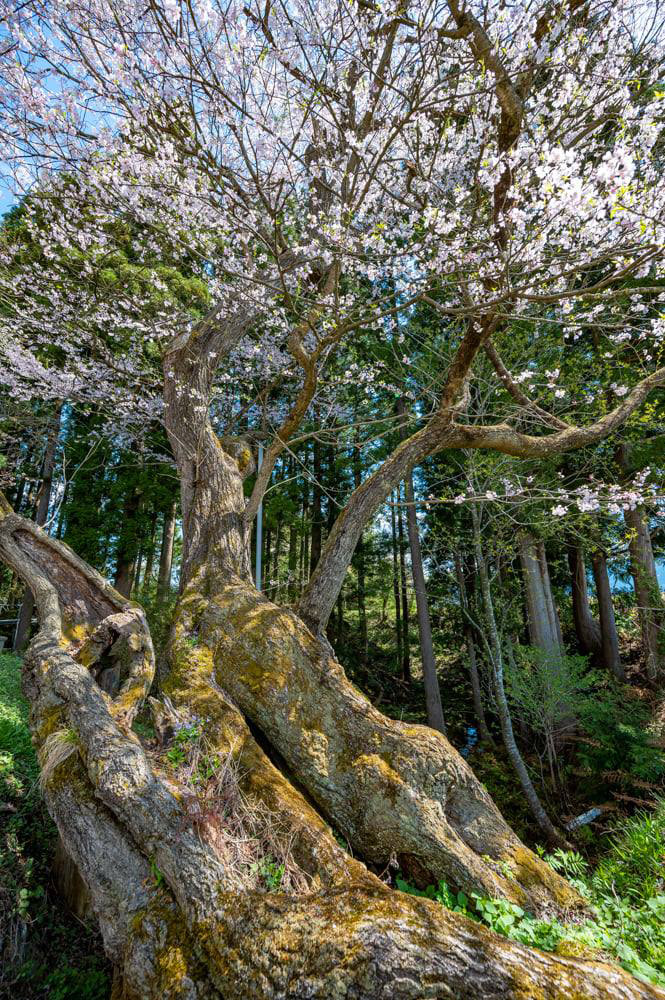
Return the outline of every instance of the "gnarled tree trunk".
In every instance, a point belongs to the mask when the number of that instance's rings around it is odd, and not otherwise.
[[[254,464],[244,441],[216,439],[203,406],[223,343],[205,323],[168,354],[165,366],[166,424],[181,475],[183,534],[182,588],[166,656],[162,703],[154,702],[158,733],[168,740],[169,726],[187,725],[206,753],[183,771],[173,771],[159,746],[143,745],[130,727],[153,679],[154,657],[144,614],[60,543],[6,508],[0,507],[0,555],[34,592],[41,627],[26,656],[24,679],[49,811],[87,888],[115,974],[114,999],[279,1000],[290,997],[413,1000],[426,997],[491,998],[657,998],[662,992],[639,983],[614,966],[533,952],[431,902],[392,891],[361,862],[384,867],[396,859],[417,880],[447,879],[453,887],[509,897],[535,911],[583,906],[574,889],[520,843],[469,768],[440,732],[384,718],[348,681],[326,642],[292,612],[273,605],[251,582],[242,478]],[[229,817],[240,811],[269,818],[278,853],[292,858],[300,876],[278,893],[261,892],[234,859]],[[208,799],[206,789],[225,770],[234,775],[233,793]],[[362,861],[342,850],[328,823],[332,823]]]
[[[4,507],[0,521],[0,555],[21,574],[34,593],[42,626],[25,659],[25,688],[32,705],[31,725],[45,774],[44,787],[49,809],[87,887],[115,973],[114,996],[145,1000],[161,997],[197,1000],[305,997],[404,998],[438,997],[485,998],[658,998],[660,991],[637,982],[614,966],[533,952],[429,901],[392,891],[340,847],[319,814],[257,745],[239,711],[220,686],[244,660],[248,668],[261,626],[268,625],[261,664],[250,669],[255,684],[261,672],[271,677],[276,705],[289,703],[281,672],[270,669],[282,652],[302,655],[301,673],[315,679],[315,659],[332,668],[335,662],[294,616],[275,608],[238,576],[216,594],[207,564],[193,572],[179,605],[169,651],[171,669],[165,684],[170,712],[185,722],[205,717],[206,738],[217,753],[233,755],[243,797],[271,810],[289,830],[291,849],[308,881],[299,893],[267,893],[243,888],[207,833],[206,820],[155,751],[146,750],[128,727],[153,677],[152,650],[143,614],[62,546]],[[463,811],[459,796],[474,790],[477,817],[487,811],[504,858],[512,851],[515,881],[497,873],[491,881],[516,897],[574,903],[574,894],[516,841],[470,774],[439,733],[384,721],[343,679],[337,666],[323,692],[335,690],[348,701],[349,713],[393,741],[404,740],[405,756],[428,737],[426,749],[439,757],[429,769],[430,796],[443,783],[435,768],[449,755],[449,778],[461,777],[425,833],[412,828],[407,814],[402,817],[402,838],[423,836],[435,848],[447,824],[462,854],[474,853],[451,828]],[[356,749],[355,769],[367,799],[380,798],[387,778],[397,795],[409,761],[394,759],[394,774],[370,760],[383,760],[377,741]],[[217,641],[218,622],[231,623],[244,608],[248,612],[230,658]],[[109,660],[121,671],[121,687],[114,699],[104,693],[95,676]],[[318,749],[304,731],[304,754],[325,764],[324,740],[331,735],[323,721]],[[348,818],[356,805],[343,788],[337,799]],[[466,840],[480,840],[488,823],[467,827]],[[490,861],[478,867],[478,885],[489,879]],[[306,695],[297,683],[292,708]],[[275,648],[276,627],[287,634]],[[411,767],[423,768],[425,752]]]

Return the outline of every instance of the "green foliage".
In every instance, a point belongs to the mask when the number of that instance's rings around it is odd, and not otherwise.
[[[397,889],[411,895],[431,899],[442,904],[448,909],[470,916],[476,916],[469,909],[469,899],[463,892],[453,893],[444,880],[439,881],[438,886],[429,885],[422,891],[398,875],[394,881]]]
[[[593,697],[583,699],[579,707],[579,719],[590,740],[581,746],[578,756],[580,763],[591,771],[600,774],[606,772],[621,771],[642,781],[653,782],[662,779],[665,774],[665,756],[660,748],[650,745],[649,718],[649,708],[633,697],[628,696],[625,687],[615,684],[595,690]]]
[[[558,919],[542,920],[534,918],[517,905],[505,899],[488,899],[473,893],[469,899],[464,893],[454,894],[444,882],[419,890],[398,875],[395,884],[398,889],[407,893],[432,899],[451,909],[483,922],[501,935],[530,946],[571,956],[585,955],[612,958],[640,979],[665,987],[665,801],[653,815],[641,815],[624,822],[612,843],[607,855],[592,874],[584,858],[578,853],[558,849],[551,854],[538,851],[552,867],[567,877],[587,901],[591,917],[579,923],[565,923]]]
[[[56,831],[40,797],[38,783],[39,769],[27,722],[28,708],[20,689],[21,660],[16,656],[0,653],[0,802],[3,807],[0,813],[0,940],[5,950],[0,953],[0,995],[12,995],[13,1000],[34,1000],[41,997],[58,1000],[105,1000],[109,993],[110,982],[99,938],[63,910],[62,901],[51,896],[51,870]],[[17,940],[25,942],[22,948],[12,947]]]
[[[153,881],[156,888],[161,888],[164,884],[164,875],[157,865],[155,859],[151,858],[149,863],[150,865],[150,870]]]
[[[613,836],[610,852],[599,863],[593,878],[594,889],[603,893],[614,894],[638,901],[665,893],[665,800],[661,800],[653,814],[641,813],[623,821]]]
[[[284,863],[279,863],[269,856],[266,856],[250,866],[252,873],[258,874],[266,890],[270,892],[277,892],[281,887],[285,871],[285,867]]]
[[[197,724],[192,724],[178,729],[175,735],[173,746],[166,752],[166,758],[173,767],[176,768],[184,764],[188,758],[188,752],[192,745],[200,739],[201,733],[201,727]]]
[[[21,970],[14,985],[13,997],[29,1000],[43,997],[49,1000],[106,1000],[109,994],[110,984],[107,972],[99,968],[99,963],[95,956],[82,958],[77,968],[66,965],[59,965],[54,968],[32,961],[27,962]]]
[[[515,650],[517,667],[513,668],[508,662],[506,669],[506,685],[509,696],[520,716],[536,732],[547,738],[552,738],[560,730],[562,714],[577,718],[597,683],[597,675],[589,671],[586,656],[570,655],[528,647],[517,646]]]
[[[507,688],[516,716],[527,723],[534,734],[543,741],[551,761],[558,765],[556,737],[565,733],[567,723],[558,721],[562,715],[577,725],[576,763],[578,771],[587,772],[581,790],[585,797],[603,793],[607,783],[615,784],[617,780],[626,788],[635,782],[660,782],[665,776],[665,756],[661,749],[650,744],[649,707],[634,697],[630,688],[613,680],[604,672],[589,670],[585,657],[574,655],[551,655],[540,650],[518,647],[517,665],[506,669]]]

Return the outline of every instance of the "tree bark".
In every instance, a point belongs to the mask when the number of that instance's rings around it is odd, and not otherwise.
[[[298,531],[296,523],[291,523],[289,530],[288,569],[288,599],[291,603],[295,600],[298,592],[297,569],[298,549]]]
[[[592,565],[598,602],[602,648],[603,663],[606,669],[612,673],[617,680],[624,681],[625,676],[620,657],[619,644],[615,620],[606,556],[602,550],[598,549],[592,553]]]
[[[361,650],[361,666],[362,670],[366,669],[368,656],[368,640],[366,606],[365,559],[365,549],[363,535],[361,532],[357,545],[354,559],[357,577],[357,602]],[[352,453],[352,461],[354,488],[357,489],[361,483],[361,457],[358,432],[356,435],[356,443]],[[335,519],[330,519],[329,531],[331,530]],[[332,514],[332,503],[330,509]]]
[[[555,651],[560,652],[559,634],[552,610],[553,603],[547,596],[542,564],[537,542],[529,533],[522,532],[518,539],[518,548],[525,586],[527,602],[529,634],[531,645],[547,652]]]
[[[563,639],[559,616],[557,610],[551,585],[544,542],[539,541],[537,545],[538,558],[541,571],[542,583],[546,601],[550,624],[551,633],[556,639],[556,644],[560,650],[563,650]]]
[[[580,545],[575,543],[568,543],[568,561],[571,575],[573,619],[579,646],[582,652],[588,655],[595,655],[601,652],[601,631],[599,626],[592,615],[589,603],[584,555]]]
[[[395,612],[395,626],[396,648],[397,655],[396,660],[398,673],[402,673],[404,680],[410,684],[411,680],[410,669],[405,675],[404,670],[405,661],[403,654],[403,634],[401,616],[401,594],[399,570],[399,560],[396,521],[396,501],[392,495],[390,504],[391,516],[391,529],[393,580],[393,589]]]
[[[177,502],[174,500],[164,513],[164,519],[161,545],[157,592],[158,600],[163,602],[170,593],[176,516]]]
[[[398,547],[399,557],[401,608],[402,640],[402,659],[401,670],[405,681],[411,678],[410,619],[409,599],[408,595],[406,565],[406,547],[403,524],[403,517],[401,503],[401,487],[398,486],[397,494],[398,504],[396,511],[398,534]]]
[[[311,515],[311,540],[309,574],[312,575],[320,558],[322,547],[322,529],[323,525],[322,504],[322,449],[319,440],[315,437],[313,443],[313,489]]]
[[[288,574],[287,600],[292,603],[296,598],[299,590],[297,577],[298,569],[298,526],[296,521],[297,511],[294,504],[294,508],[291,518],[289,528],[288,559],[287,557]],[[289,468],[288,475],[291,480],[294,477],[295,461],[291,456],[289,463]]]
[[[445,723],[434,651],[428,601],[416,511],[412,476],[409,474],[404,481],[405,497],[407,505],[407,519],[412,571],[416,601],[419,630],[421,655],[428,725],[442,733],[446,733]]]
[[[463,627],[469,660],[469,670],[471,682],[475,716],[480,740],[492,744],[493,740],[488,728],[485,713],[476,655],[476,647],[473,627],[469,618],[470,611],[467,593],[463,562],[459,552],[455,552],[454,558],[463,622]]]
[[[279,600],[280,580],[280,562],[283,539],[283,515],[280,513],[277,519],[276,526],[276,530],[275,547],[273,557],[273,565],[272,570],[274,581],[269,593],[272,599],[277,601]]]
[[[630,567],[638,609],[646,660],[647,673],[652,680],[662,676],[665,672],[665,609],[657,575],[646,510],[641,507],[624,510],[624,520],[628,529],[629,541]]]
[[[152,580],[154,564],[156,527],[157,521],[157,512],[152,509],[150,517],[150,532],[147,545],[146,565],[142,585],[143,589],[150,585]]]
[[[124,503],[123,518],[118,543],[114,581],[114,588],[125,597],[129,597],[131,593],[133,578],[135,572],[137,555],[137,540],[135,536],[136,520],[141,504],[141,493],[136,489],[132,488]]]

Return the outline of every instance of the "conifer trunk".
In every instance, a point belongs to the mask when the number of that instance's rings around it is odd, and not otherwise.
[[[116,559],[116,568],[114,578],[114,588],[125,597],[130,597],[135,572],[138,549],[136,534],[136,522],[141,504],[141,493],[133,487],[125,498],[122,521],[119,534]]]
[[[618,636],[616,626],[606,556],[602,550],[598,549],[592,554],[592,564],[599,610],[603,663],[606,669],[612,673],[617,680],[624,681],[625,676],[620,656]]]
[[[599,625],[593,618],[589,604],[584,555],[579,544],[571,543],[568,547],[568,560],[571,577],[573,618],[579,645],[582,652],[589,655],[593,655],[601,652],[601,633]]]
[[[356,547],[355,560],[357,579],[357,601],[361,650],[361,669],[365,669],[367,665],[368,651],[368,639],[366,605],[365,558],[365,548],[362,532]],[[356,445],[353,450],[352,460],[354,488],[358,489],[361,482],[361,457],[357,433],[356,436]],[[329,523],[329,531],[333,525]]]
[[[53,415],[41,467],[40,484],[35,521],[37,525],[42,526],[46,523],[50,503],[55,459],[61,424],[62,405],[58,404]],[[26,589],[21,605],[15,632],[13,647],[15,651],[21,651],[27,642],[34,611],[34,599],[30,590]]]
[[[401,484],[397,490],[397,498],[398,502],[396,513],[398,536],[399,570],[399,580],[401,601],[402,649],[402,677],[410,683],[411,675],[410,624],[410,615],[406,567],[406,543],[404,535],[402,506],[401,501]]]
[[[395,614],[395,636],[396,660],[398,672],[402,673],[403,679],[410,684],[411,680],[410,671],[403,655],[403,634],[401,616],[401,594],[399,570],[399,560],[396,521],[396,502],[393,494],[390,501],[391,523],[392,560],[393,573],[392,577]],[[406,674],[404,671],[405,663],[407,667]]]
[[[467,592],[463,561],[460,552],[455,552],[454,557],[463,621],[463,627],[469,660],[469,671],[471,682],[475,716],[480,739],[484,742],[493,742],[486,720],[476,654],[476,646],[473,627],[469,619],[470,609]]]
[[[157,595],[160,601],[164,601],[170,592],[175,529],[177,505],[175,499],[164,513],[164,519],[160,555]]]
[[[665,608],[657,576],[647,514],[644,508],[638,507],[624,510],[624,519],[628,529],[630,562],[630,569],[633,579],[646,659],[647,673],[652,680],[665,675]]]
[[[427,716],[429,726],[445,734],[446,730],[432,637],[431,624],[418,525],[415,507],[415,499],[412,476],[408,475],[404,481],[405,495],[407,506],[407,520],[412,572],[416,601]]]

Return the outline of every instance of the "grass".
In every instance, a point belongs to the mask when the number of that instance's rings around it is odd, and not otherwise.
[[[110,975],[98,935],[67,914],[51,880],[51,866],[56,837],[56,830],[45,808],[39,788],[39,768],[28,729],[28,706],[20,691],[20,658],[0,653],[0,995],[17,1000],[107,1000],[110,994]]]

